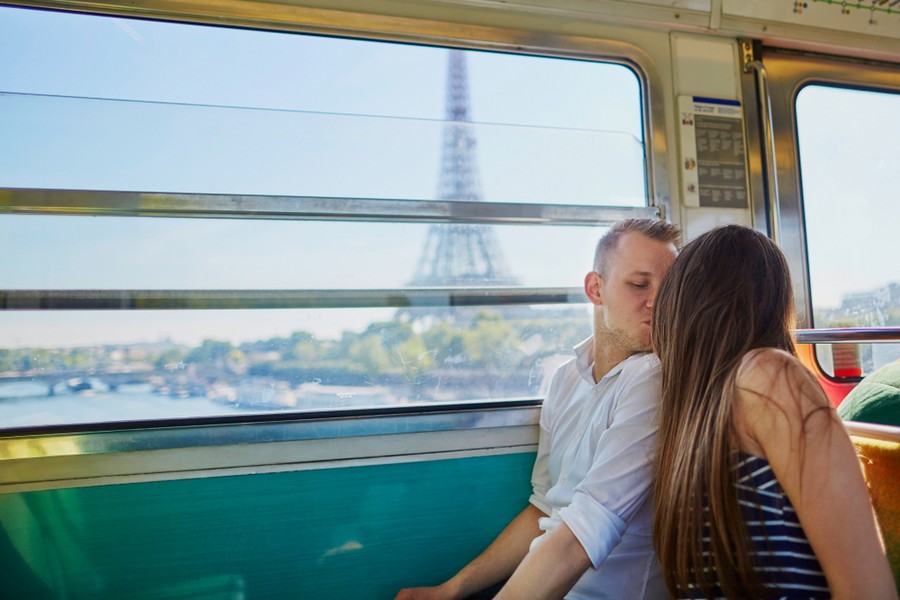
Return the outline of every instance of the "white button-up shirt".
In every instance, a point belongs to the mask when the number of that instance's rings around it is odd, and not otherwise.
[[[566,597],[572,599],[612,599],[619,600],[669,598],[652,545],[653,504],[650,496],[652,455],[654,448],[660,392],[659,360],[652,354],[634,355],[618,364],[596,384],[593,379],[593,337],[575,347],[576,358],[562,365],[553,377],[540,417],[540,440],[532,477],[533,493],[529,501],[549,516],[539,520],[539,527],[547,533],[564,521],[579,541],[593,564]],[[543,534],[532,543],[532,549],[543,540]]]

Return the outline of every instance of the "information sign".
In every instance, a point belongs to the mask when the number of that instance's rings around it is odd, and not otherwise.
[[[681,174],[683,201],[685,206],[704,207],[747,208],[747,180],[743,128],[743,115],[741,105],[739,101],[692,96],[679,96],[679,113],[681,140]]]

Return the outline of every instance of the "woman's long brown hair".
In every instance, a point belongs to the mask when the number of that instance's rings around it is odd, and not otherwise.
[[[736,371],[745,353],[756,348],[772,347],[794,353],[792,291],[786,259],[772,241],[752,229],[730,225],[703,234],[684,248],[659,289],[653,312],[653,346],[662,364],[662,395],[654,487],[656,507],[653,539],[670,593],[684,596],[692,582],[706,598],[714,598],[714,585],[728,598],[759,598],[767,595],[753,567],[749,536],[739,508],[735,484],[736,444],[733,428]],[[709,554],[703,554],[702,539],[706,520],[709,524]]]

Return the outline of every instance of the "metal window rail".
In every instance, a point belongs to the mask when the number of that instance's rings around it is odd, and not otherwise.
[[[328,438],[507,427],[520,425],[535,426],[541,401],[537,398],[511,398],[503,400],[431,403],[365,408],[316,409],[303,411],[181,418],[169,418],[126,421],[37,426],[0,429],[0,462],[20,458],[168,449],[176,448],[323,439]],[[201,433],[211,427],[215,427],[215,435]],[[21,440],[29,440],[29,444],[23,445]]]
[[[236,309],[312,309],[335,308],[401,308],[486,306],[538,304],[584,303],[586,299],[581,288],[554,288],[481,287],[477,288],[424,288],[365,290],[0,290],[0,310],[144,310],[201,309],[225,310]]]
[[[835,344],[880,343],[900,342],[900,327],[859,327],[855,328],[837,328],[803,329],[795,331],[796,338],[799,343],[806,344],[824,343]]]
[[[304,196],[198,194],[10,188],[0,188],[0,213],[126,216],[264,219],[469,224],[573,226],[604,226],[625,218],[661,217],[661,210],[657,207],[632,207],[461,201],[440,201]]]

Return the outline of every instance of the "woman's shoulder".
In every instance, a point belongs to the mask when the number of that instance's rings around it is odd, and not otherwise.
[[[806,367],[790,353],[774,348],[761,348],[750,351],[742,357],[735,377],[736,397],[734,418],[740,446],[746,451],[756,454],[761,450],[758,444],[767,434],[778,429],[781,424],[801,425],[814,412],[821,410],[833,410],[830,403],[816,380]]]
[[[807,386],[816,384],[815,380],[807,368],[793,355],[783,350],[768,347],[751,350],[743,356],[737,369],[735,380],[738,390],[748,392],[754,395],[785,397],[785,392],[792,397],[798,394],[808,392]]]

